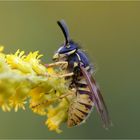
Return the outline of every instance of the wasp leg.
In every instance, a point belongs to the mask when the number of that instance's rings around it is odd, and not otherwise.
[[[47,101],[44,102],[31,106],[31,108],[35,108],[41,106],[39,105],[43,105],[47,104]]]
[[[52,100],[47,101],[49,100],[47,100],[45,101],[32,106],[30,107],[32,108],[36,108],[42,105],[48,105],[58,100],[60,98],[56,98]]]
[[[66,99],[69,102],[69,99],[71,99],[74,96],[76,91],[75,90],[74,88],[69,91],[68,93],[62,95],[60,97],[57,97],[55,99],[51,100],[48,101],[48,100],[45,101],[35,105],[33,105],[31,106],[32,109],[36,108],[42,105],[48,105],[56,101],[58,101],[60,99],[66,98]],[[66,98],[67,96],[69,99]],[[69,97],[68,97],[69,96]]]
[[[72,98],[75,97],[76,93],[75,95],[76,91],[76,89],[74,88],[72,89],[67,93],[60,96],[59,99],[63,99],[64,97],[70,104],[70,100],[74,99]]]
[[[67,93],[63,95],[62,94],[59,98],[61,99],[73,94],[74,93],[71,92]]]
[[[62,69],[67,69],[68,65],[68,62],[64,61],[61,61],[57,62],[45,65],[47,68],[60,66]]]
[[[31,106],[32,109],[36,108],[42,105],[47,105],[51,104],[51,103],[56,101],[60,99],[62,99],[68,96],[73,94],[74,93],[70,92],[69,93],[62,95],[59,97],[53,100],[49,101],[47,101],[47,100],[38,104]]]
[[[74,75],[74,73],[72,72],[70,73],[64,74],[58,77],[63,78],[70,77]]]

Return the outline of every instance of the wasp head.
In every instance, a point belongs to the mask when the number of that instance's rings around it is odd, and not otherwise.
[[[61,29],[64,35],[65,39],[65,41],[63,45],[61,45],[61,46],[56,52],[53,57],[53,60],[58,61],[63,60],[61,61],[66,61],[70,55],[76,52],[78,48],[77,44],[73,42],[70,38],[68,28],[65,22],[63,21],[65,20],[62,20],[57,22]]]

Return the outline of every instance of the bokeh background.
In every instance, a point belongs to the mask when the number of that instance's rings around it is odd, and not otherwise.
[[[98,1],[88,2],[44,2],[29,2],[25,1],[19,2],[4,2],[0,1],[0,44],[5,46],[5,52],[10,53],[14,53],[17,49],[24,50],[27,52],[32,51],[39,50],[44,56],[42,60],[47,63],[52,62],[51,57],[55,51],[64,40],[63,35],[56,22],[58,19],[65,19],[69,27],[72,38],[78,42],[88,53],[92,63],[94,63],[96,70],[96,78],[101,88],[104,97],[107,103],[114,126],[107,130],[103,129],[102,127],[96,111],[94,110],[86,123],[78,127],[68,129],[66,125],[62,125],[63,133],[57,134],[53,132],[49,132],[47,128],[44,124],[45,118],[32,113],[28,108],[24,111],[5,113],[0,110],[0,138],[61,138],[86,138],[140,138],[140,69],[140,2],[97,2]]]

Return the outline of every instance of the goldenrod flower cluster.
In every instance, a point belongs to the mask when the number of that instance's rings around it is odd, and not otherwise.
[[[3,53],[3,51],[4,47],[2,45],[0,48],[0,106],[3,111],[11,111],[13,108],[16,112],[20,109],[26,110],[25,109],[25,104],[27,103],[32,111],[40,115],[46,115],[47,119],[45,123],[51,131],[61,132],[60,128],[59,128],[61,123],[65,122],[67,119],[67,111],[69,106],[69,102],[68,101],[65,97],[61,98],[62,95],[67,93],[68,91],[67,81],[63,78],[58,76],[58,71],[53,68],[47,68],[42,64],[40,59],[43,55],[40,55],[38,51],[27,54],[26,55],[24,51],[17,50],[15,54],[7,54]]]

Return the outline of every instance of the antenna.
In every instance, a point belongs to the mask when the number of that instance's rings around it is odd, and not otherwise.
[[[64,20],[59,20],[61,21],[57,21],[57,22],[61,29],[64,35],[65,39],[65,44],[67,45],[68,44],[70,40],[68,27],[67,26]]]

